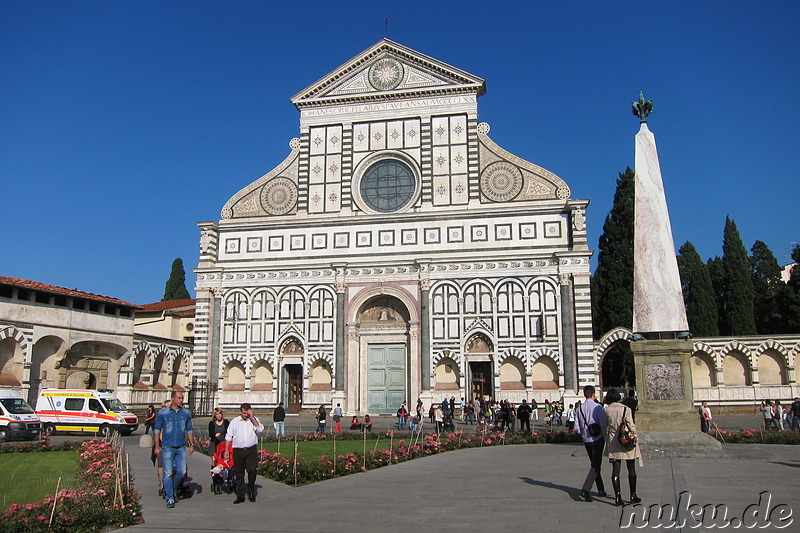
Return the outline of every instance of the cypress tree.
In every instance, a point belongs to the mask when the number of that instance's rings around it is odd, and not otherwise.
[[[698,336],[719,336],[717,304],[715,300],[711,277],[708,269],[691,242],[687,241],[679,250],[678,263],[689,327],[691,332]]]
[[[180,299],[189,299],[190,297],[185,285],[185,272],[182,260],[183,259],[177,258],[173,261],[170,276],[166,283],[164,296],[161,301],[177,300]]]
[[[711,280],[712,288],[717,309],[718,321],[718,330],[720,335],[729,335],[729,329],[725,304],[726,298],[725,272],[723,259],[719,257],[715,257],[707,261],[707,268]]]
[[[613,328],[619,326],[632,328],[633,307],[634,182],[635,172],[629,167],[619,175],[612,208],[605,220],[603,232],[599,240],[598,266],[592,278],[592,309],[594,337],[599,338]]]
[[[751,249],[750,263],[751,262],[754,299],[754,317],[756,328],[759,334],[783,333],[784,326],[779,307],[779,294],[782,288],[781,270],[776,258],[769,248],[764,242],[757,240]]]
[[[730,218],[726,216],[726,221],[723,238],[723,260],[725,279],[725,313],[730,335],[752,335],[756,334],[753,303],[753,288],[752,277],[749,259],[736,225]]]

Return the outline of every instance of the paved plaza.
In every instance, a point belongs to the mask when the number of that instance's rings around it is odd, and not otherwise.
[[[150,449],[137,447],[138,435],[125,439],[142,504],[145,523],[130,529],[151,532],[201,531],[275,531],[296,532],[407,531],[419,527],[429,531],[495,530],[500,529],[556,531],[618,531],[623,510],[614,506],[612,497],[598,498],[590,504],[576,499],[589,464],[583,446],[576,444],[499,446],[450,452],[345,477],[296,488],[258,477],[259,501],[233,506],[234,495],[212,495],[210,488],[209,458],[197,452],[189,457],[189,473],[200,489],[194,497],[179,502],[175,509],[167,509],[158,494],[157,474],[150,461]],[[644,450],[644,466],[638,469],[638,492],[646,505],[676,504],[682,492],[689,491],[693,503],[728,506],[728,518],[741,516],[747,507],[758,502],[761,491],[772,493],[771,507],[786,503],[792,510],[793,523],[782,531],[800,531],[800,506],[795,502],[800,464],[800,447],[772,445],[723,445],[724,458],[676,458],[655,450]],[[603,474],[607,489],[611,491],[609,464],[603,463]],[[623,469],[623,497],[628,498],[627,481]]]

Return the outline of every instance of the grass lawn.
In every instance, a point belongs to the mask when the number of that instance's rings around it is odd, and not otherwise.
[[[37,453],[14,453],[0,454],[0,512],[6,509],[13,504],[27,504],[42,501],[46,495],[55,493],[58,477],[62,477],[60,488],[74,488],[77,465],[77,451],[54,451]]]
[[[298,454],[303,457],[310,460],[315,460],[324,455],[331,457],[334,455],[334,443],[332,438],[324,441],[315,441],[297,442],[297,448]],[[336,455],[345,455],[352,452],[364,452],[364,441],[360,440],[336,440]],[[294,441],[290,440],[280,442],[280,450],[277,442],[263,443],[263,449],[271,453],[275,453],[279,452],[285,456],[291,457],[294,452]],[[378,439],[366,439],[366,451],[372,451],[378,449],[388,449],[391,441],[387,438],[382,438]],[[397,438],[394,442],[398,442]]]

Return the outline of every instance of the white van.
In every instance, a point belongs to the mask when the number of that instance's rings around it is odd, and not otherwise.
[[[55,431],[70,432],[97,433],[104,436],[110,435],[112,431],[117,431],[123,435],[128,435],[138,428],[138,419],[136,415],[128,411],[127,407],[114,396],[112,389],[45,389],[40,392],[36,406],[36,412],[44,426],[44,433],[51,436]]]
[[[10,389],[0,389],[0,442],[6,441],[17,438],[22,438],[26,440],[32,440],[38,437],[41,431],[41,423],[38,417],[34,411],[20,395],[17,391]]]

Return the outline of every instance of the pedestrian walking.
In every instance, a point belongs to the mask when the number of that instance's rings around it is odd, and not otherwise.
[[[174,508],[177,500],[180,487],[186,473],[186,459],[187,455],[186,440],[190,443],[188,454],[194,453],[195,443],[191,415],[187,409],[183,408],[184,392],[176,390],[172,392],[171,401],[169,406],[160,410],[156,416],[154,427],[154,455],[160,455],[162,470],[162,484],[167,508]]]
[[[236,500],[232,503],[239,504],[245,502],[245,488],[244,481],[245,471],[247,474],[247,498],[251,502],[256,502],[256,490],[255,483],[258,460],[257,446],[258,442],[258,434],[263,432],[264,427],[253,414],[251,404],[243,403],[240,407],[240,416],[230,422],[225,438],[228,444],[224,454],[224,460],[229,461],[232,454],[234,463]]]
[[[590,468],[585,479],[579,496],[586,502],[591,502],[592,498],[589,491],[594,483],[597,487],[598,495],[602,497],[606,496],[601,475],[601,466],[605,443],[607,421],[602,407],[596,400],[596,391],[594,386],[586,385],[583,390],[585,400],[581,405],[576,415],[577,426],[590,460]]]

